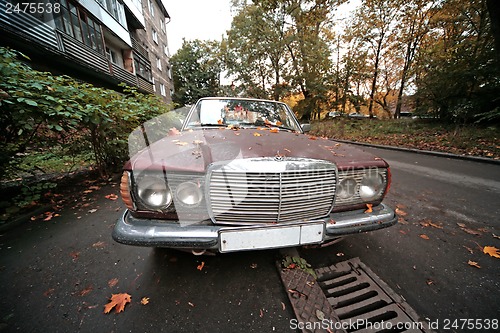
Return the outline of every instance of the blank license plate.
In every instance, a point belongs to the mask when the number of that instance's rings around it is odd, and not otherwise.
[[[271,249],[270,248],[288,247],[307,244],[318,243],[323,240],[324,224],[322,222],[290,226],[276,227],[263,227],[247,229],[229,229],[221,230],[219,234],[220,242],[220,252],[228,252],[244,250]]]

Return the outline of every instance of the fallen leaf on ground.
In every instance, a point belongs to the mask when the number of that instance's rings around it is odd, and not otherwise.
[[[194,139],[193,144],[197,144],[198,145],[204,143],[204,141],[200,140],[195,140]]]
[[[477,262],[469,260],[468,263],[470,266],[478,268],[482,268],[481,267]]]
[[[255,263],[252,263],[250,266],[250,268],[254,269],[258,267],[259,266]]]
[[[84,296],[88,294],[93,290],[93,286],[89,286],[79,292],[78,295],[80,296]]]
[[[397,207],[395,211],[397,215],[403,217],[407,216],[407,212],[404,211],[398,207]]]
[[[478,236],[482,235],[482,233],[478,231],[464,227],[461,227],[460,229],[465,232],[469,234]]]
[[[113,200],[113,201],[118,199],[118,195],[114,194],[108,194],[110,195],[106,195],[105,198],[112,200]]]
[[[143,305],[147,305],[149,303],[149,299],[148,297],[144,297],[142,298],[140,303]]]
[[[189,302],[188,301],[188,305],[192,307],[196,307],[195,306],[193,303]]]
[[[484,253],[496,258],[500,258],[500,250],[495,247],[489,246],[485,246],[483,249],[483,251]]]
[[[428,235],[422,234],[418,236],[423,239],[427,240],[431,239],[427,236]]]
[[[469,252],[469,253],[473,254],[474,252],[470,247],[464,246],[462,247],[466,248]]]
[[[254,131],[253,136],[258,137],[262,136],[262,134],[255,132]]]
[[[116,278],[114,278],[108,281],[108,286],[111,288],[115,286],[118,282],[119,280]]]
[[[105,242],[101,241],[97,242],[92,245],[92,247],[97,248],[104,248],[105,246]]]
[[[426,282],[427,285],[433,285],[436,283],[431,279],[427,279]]]
[[[499,239],[500,239],[500,236],[498,236],[494,234],[492,234],[493,237]]]
[[[285,303],[281,302],[282,308],[282,310],[285,310],[286,308]]]
[[[118,313],[123,312],[126,304],[131,302],[131,295],[130,295],[126,293],[122,293],[118,294],[112,294],[112,296],[109,303],[105,305],[104,313],[106,314],[110,312],[113,308],[115,308],[115,312]]]
[[[203,268],[205,264],[205,263],[203,260],[200,265],[197,266],[197,269],[201,271]]]
[[[366,209],[364,213],[372,213],[373,211],[372,207],[374,206],[371,204],[366,204],[367,209]]]
[[[175,144],[180,146],[184,146],[188,145],[188,142],[180,141],[176,142]]]
[[[260,310],[260,315],[259,315],[261,319],[264,315],[263,311],[261,308]]]
[[[97,209],[92,209],[88,211],[88,213],[92,213],[90,214],[97,212]]]

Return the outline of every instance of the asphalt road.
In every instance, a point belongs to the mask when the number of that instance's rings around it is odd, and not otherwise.
[[[246,252],[210,257],[196,257],[190,254],[167,250],[160,251],[117,244],[111,238],[111,230],[123,207],[121,201],[105,198],[110,194],[118,194],[118,186],[107,185],[82,194],[80,198],[60,211],[48,221],[44,221],[47,215],[0,235],[0,332],[274,332],[291,332],[290,321],[294,316],[275,266],[279,251]],[[500,166],[410,153],[372,149],[376,154],[387,159],[392,166],[393,181],[391,191],[385,202],[400,209],[401,223],[389,229],[352,236],[333,246],[322,249],[301,249],[299,253],[317,268],[357,256],[405,299],[424,318],[432,322],[439,320],[438,332],[462,332],[462,329],[444,330],[445,320],[466,319],[500,319],[500,260],[482,253],[481,247],[490,246],[500,247],[500,239],[493,237],[500,234]],[[104,306],[115,293],[128,293],[133,297],[123,313],[103,314]],[[140,304],[143,297],[150,298],[147,305]],[[476,262],[481,268],[470,266],[468,260]]]

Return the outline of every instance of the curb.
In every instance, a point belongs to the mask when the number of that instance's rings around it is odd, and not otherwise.
[[[331,139],[329,140],[343,143],[350,144],[369,147],[382,149],[399,151],[415,153],[420,154],[430,155],[440,157],[450,158],[485,163],[500,165],[500,159],[498,160],[493,159],[489,158],[472,156],[466,155],[459,155],[450,153],[425,150],[421,150],[413,148],[408,148],[397,146],[393,146],[381,145],[359,142],[347,140],[335,139]]]

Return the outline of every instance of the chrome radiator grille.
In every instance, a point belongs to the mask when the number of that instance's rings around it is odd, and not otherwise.
[[[213,169],[209,176],[208,189],[210,214],[215,223],[238,224],[275,223],[319,218],[328,215],[332,207],[335,192],[336,180],[336,170],[335,165],[324,162],[314,162],[290,163],[290,161],[281,161],[269,165],[274,167],[269,169],[281,171],[267,171],[263,168],[256,168],[248,167],[242,170],[232,167],[224,167]],[[290,164],[293,168],[287,168]]]

